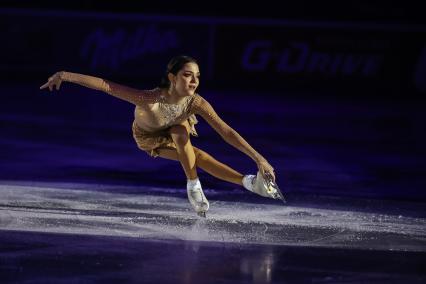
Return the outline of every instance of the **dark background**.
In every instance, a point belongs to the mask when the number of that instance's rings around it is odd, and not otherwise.
[[[421,1],[391,2],[382,0],[360,1],[308,1],[304,0],[296,1],[285,1],[239,2],[231,3],[227,1],[202,2],[198,1],[133,1],[92,1],[50,1],[42,0],[37,2],[26,0],[22,1],[2,1],[2,7],[27,8],[43,10],[54,9],[62,9],[78,11],[113,12],[138,13],[145,13],[166,15],[197,16],[216,16],[262,18],[309,20],[330,20],[386,22],[412,24],[425,24]]]
[[[23,180],[68,179],[74,181],[151,183],[181,186],[177,181],[184,178],[178,167],[165,161],[153,161],[136,149],[129,130],[132,119],[132,106],[72,84],[64,84],[57,97],[37,89],[54,72],[63,70],[93,75],[142,89],[155,88],[169,59],[177,54],[188,54],[198,59],[202,75],[200,93],[213,104],[218,113],[274,165],[279,180],[288,194],[328,194],[359,197],[421,200],[425,198],[425,121],[424,106],[426,91],[426,27],[420,3],[390,3],[386,1],[298,1],[278,3],[273,1],[226,3],[221,2],[87,1],[2,1],[0,27],[3,40],[0,49],[0,72],[3,145],[1,152],[3,163],[2,179]],[[254,171],[254,164],[240,153],[229,147],[202,121],[197,127],[202,136],[193,143],[245,173]],[[233,186],[200,173],[207,186],[225,188]],[[156,169],[178,172],[168,177],[155,177]],[[50,171],[40,170],[37,163],[45,165]],[[69,146],[73,149],[58,150],[59,145]]]
[[[421,1],[150,1],[0,1],[0,230],[0,278],[2,283],[125,283],[424,283],[426,174],[426,116],[425,111],[426,79],[426,23]],[[187,54],[198,58],[201,74],[200,94],[210,102],[221,117],[239,133],[273,165],[287,204],[253,194],[236,185],[219,180],[200,170],[200,179],[211,206],[206,220],[198,219],[187,201],[185,174],[177,162],[149,157],[137,148],[131,132],[134,106],[102,93],[69,83],[52,93],[38,88],[55,72],[64,70],[97,76],[141,89],[149,89],[156,86],[170,58],[178,54]],[[224,142],[202,118],[196,126],[200,137],[190,139],[193,144],[244,174],[256,173],[256,163]]]
[[[3,1],[3,34],[4,38],[2,60],[3,82],[20,81],[23,75],[28,80],[41,81],[41,72],[34,72],[34,65],[40,71],[48,72],[57,68],[64,68],[88,72],[87,60],[92,54],[82,55],[84,35],[93,29],[102,29],[113,38],[121,26],[129,37],[134,36],[140,22],[142,28],[154,23],[164,28],[175,27],[185,43],[178,43],[178,48],[133,56],[112,68],[105,66],[91,67],[89,71],[128,83],[140,81],[140,75],[144,76],[144,81],[155,85],[160,70],[171,56],[180,52],[189,54],[199,59],[202,71],[209,76],[203,76],[203,86],[211,89],[262,90],[279,91],[285,89],[321,92],[321,96],[356,97],[365,96],[375,98],[381,97],[402,99],[423,98],[426,87],[420,78],[425,76],[425,22],[419,2],[401,3],[389,3],[385,1],[327,1],[319,3],[315,1],[274,1],[226,3],[222,2],[130,1],[69,1],[65,2],[47,1]],[[253,41],[267,43],[268,48],[254,49],[250,61],[260,60],[263,51],[267,51],[264,68],[249,71],[241,63],[244,53]],[[288,65],[296,65],[300,59],[303,65],[289,70],[277,70],[283,55],[289,50]],[[305,62],[296,45],[301,43],[307,48]],[[18,19],[10,9],[24,11],[25,20]],[[149,66],[153,72],[149,74],[141,70],[141,66]],[[30,13],[38,13],[44,20],[40,21]],[[222,72],[233,73],[232,79]],[[74,53],[80,48],[80,56]],[[104,56],[115,56],[111,53]]]

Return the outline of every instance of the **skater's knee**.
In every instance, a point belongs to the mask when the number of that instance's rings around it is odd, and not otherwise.
[[[172,138],[175,143],[179,145],[184,145],[188,142],[189,136],[187,129],[184,125],[176,125],[171,127],[170,132]]]
[[[208,158],[208,154],[202,150],[198,148],[194,147],[193,146],[194,150],[194,151],[196,159],[196,164],[199,165]]]

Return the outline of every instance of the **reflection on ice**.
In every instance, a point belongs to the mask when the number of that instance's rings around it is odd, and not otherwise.
[[[110,189],[108,192],[93,190],[93,185],[80,185],[79,189],[62,188],[51,183],[51,187],[11,185],[0,185],[0,225],[3,230],[9,230],[123,236],[130,237],[242,243],[356,248],[383,250],[395,250],[426,251],[425,219],[419,218],[374,213],[300,207],[288,205],[254,204],[214,200],[214,196],[210,198],[211,206],[207,219],[200,219],[192,210],[183,190],[181,195],[175,193],[167,195],[174,189],[140,188],[140,194],[116,193]],[[241,271],[253,271],[249,266],[258,266],[258,275],[263,275],[263,280],[268,279],[268,272],[274,260],[266,255],[262,263],[242,263]],[[120,186],[120,192],[127,192]]]
[[[256,255],[256,257],[249,258],[247,257],[242,260],[240,266],[240,270],[242,274],[252,275],[252,283],[271,283],[272,277],[272,273],[274,270],[275,256],[273,251],[265,251],[260,255]]]

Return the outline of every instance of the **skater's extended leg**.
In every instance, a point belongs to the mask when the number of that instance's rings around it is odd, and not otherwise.
[[[242,185],[242,181],[243,175],[225,164],[220,162],[204,151],[196,147],[193,147],[195,152],[196,158],[196,164],[197,166],[213,176],[222,180],[230,182],[235,184]]]
[[[256,175],[247,175],[243,176],[231,168],[224,164],[223,164],[216,160],[207,153],[200,149],[193,147],[195,152],[196,160],[196,165],[210,174],[223,180],[233,182],[233,183],[242,185],[248,190],[256,193],[265,197],[271,197],[275,199],[280,199],[285,202],[284,197],[279,189],[273,190],[272,194],[266,192],[262,185],[256,183]],[[160,148],[159,151],[161,157],[174,160],[178,160],[178,156],[176,150],[171,148]]]
[[[240,185],[243,185],[242,182],[243,175],[238,172],[225,164],[218,161],[210,155],[204,151],[194,146],[193,147],[196,159],[196,166],[202,169],[208,173],[222,180],[226,181]],[[159,148],[158,151],[160,157],[172,160],[179,161],[179,158],[176,150],[171,148]]]

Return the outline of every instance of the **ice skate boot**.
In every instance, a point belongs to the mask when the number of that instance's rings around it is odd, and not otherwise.
[[[247,175],[243,177],[243,184],[245,188],[261,196],[281,200],[285,203],[286,201],[282,193],[273,179],[272,174],[266,173],[265,177],[258,171],[256,176],[252,175]]]
[[[197,178],[193,180],[188,180],[187,185],[187,192],[188,198],[192,206],[197,213],[197,215],[202,217],[206,217],[206,212],[208,211],[209,207],[209,203],[203,192],[201,185],[201,184],[198,178]]]
[[[252,192],[253,192],[254,183],[256,178],[256,175],[244,175],[242,181],[244,188]]]

